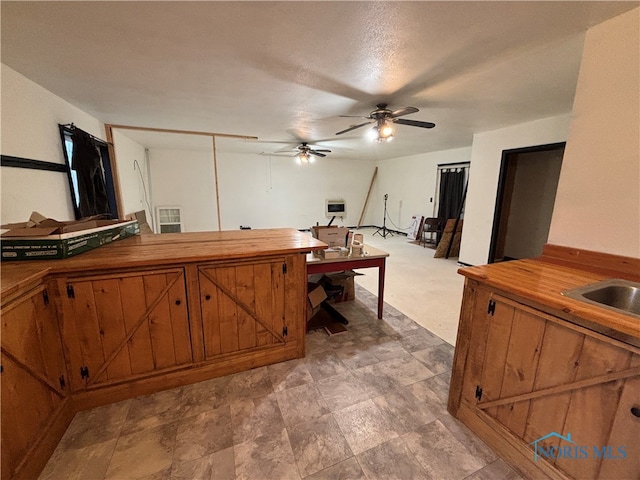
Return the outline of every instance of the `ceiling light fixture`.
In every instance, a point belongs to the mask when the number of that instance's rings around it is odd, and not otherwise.
[[[313,163],[315,159],[314,160],[313,156],[308,153],[303,151],[296,155],[296,161],[298,165],[302,165],[310,163]]]
[[[372,139],[378,143],[386,142],[391,141],[394,137],[394,130],[391,122],[389,122],[383,119],[379,119],[376,125],[370,131],[370,135]]]

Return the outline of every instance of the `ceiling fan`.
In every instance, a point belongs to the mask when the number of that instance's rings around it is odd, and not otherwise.
[[[307,142],[303,142],[292,150],[296,152],[294,156],[297,163],[301,165],[304,164],[312,163],[315,161],[315,157],[326,157],[326,153],[331,153],[331,150],[325,149],[315,149],[309,146]],[[286,152],[291,151],[287,149],[287,150],[276,151],[275,155],[282,155]]]
[[[348,117],[365,118],[369,121],[356,125],[353,125],[346,129],[336,133],[337,136],[364,126],[376,123],[371,132],[373,139],[378,142],[389,141],[393,139],[394,130],[393,123],[424,128],[431,128],[435,127],[435,123],[421,121],[397,118],[402,116],[418,112],[420,110],[415,107],[406,107],[393,111],[387,108],[387,104],[381,103],[375,106],[377,107],[366,117],[359,116],[341,115],[341,117]]]
[[[302,142],[301,145],[297,146],[296,149],[298,152],[295,157],[298,164],[305,164],[314,162],[314,156],[322,157],[326,157],[326,153],[331,153],[331,150],[325,149],[314,149],[308,146],[307,142]]]

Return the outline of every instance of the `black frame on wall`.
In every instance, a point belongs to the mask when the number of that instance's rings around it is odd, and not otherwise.
[[[6,167],[23,168],[59,172],[67,172],[68,168],[67,166],[62,164],[18,157],[5,155],[0,155],[0,166]]]

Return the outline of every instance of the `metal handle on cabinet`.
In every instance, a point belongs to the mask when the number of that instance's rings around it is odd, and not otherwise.
[[[179,306],[181,304],[181,300],[179,299],[175,301],[175,304]]]
[[[205,300],[209,300],[211,299],[211,295],[207,294],[206,296],[205,294]]]
[[[630,409],[632,415],[633,415],[636,417],[640,417],[640,407],[636,406],[635,406]]]

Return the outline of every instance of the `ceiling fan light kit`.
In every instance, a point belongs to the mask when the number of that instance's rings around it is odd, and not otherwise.
[[[379,119],[376,125],[369,131],[369,135],[372,140],[378,143],[387,142],[393,140],[394,136],[394,130],[392,122],[383,119]]]
[[[369,121],[357,125],[353,125],[346,129],[336,133],[336,135],[340,135],[364,126],[374,123],[376,124],[368,133],[371,138],[378,143],[391,141],[394,137],[394,123],[423,128],[431,128],[435,127],[435,123],[414,120],[400,119],[398,117],[418,112],[420,110],[415,107],[406,107],[393,111],[387,108],[387,104],[382,103],[375,106],[378,108],[365,117],[357,117],[368,119]],[[344,115],[341,117],[354,117],[349,115]]]
[[[303,165],[316,162],[315,161],[315,157],[312,155],[306,152],[301,152],[295,156],[297,165]]]
[[[299,165],[304,165],[314,163],[316,158],[314,157],[326,157],[326,153],[331,153],[331,150],[325,149],[314,149],[309,146],[305,141],[295,148],[299,152],[295,155],[296,163]]]

